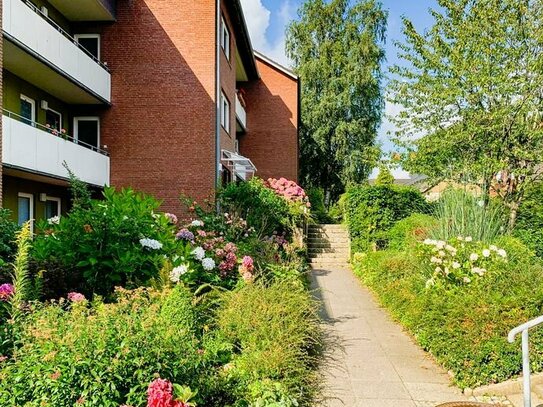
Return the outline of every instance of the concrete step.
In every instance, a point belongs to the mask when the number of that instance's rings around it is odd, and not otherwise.
[[[337,246],[335,245],[342,246],[340,245],[348,246],[350,242],[349,239],[329,239],[315,238],[311,238],[307,240],[308,245],[322,245]]]
[[[316,262],[314,263],[310,263],[310,267],[313,269],[321,269],[332,270],[336,270],[340,269],[341,270],[350,269],[350,264],[346,263],[337,262],[333,263]]]
[[[320,260],[339,261],[348,261],[350,257],[344,254],[327,253],[325,254],[309,254],[309,256],[308,256],[310,260]]]
[[[328,236],[320,235],[310,234],[308,236],[307,235],[308,241],[313,240],[333,241],[334,240],[345,241],[349,241],[350,240],[348,236],[340,235]]]
[[[349,256],[350,252],[347,248],[314,248],[310,247],[307,252],[311,255],[318,254],[338,254],[342,255]]]

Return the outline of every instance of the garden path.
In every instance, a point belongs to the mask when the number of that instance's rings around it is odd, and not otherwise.
[[[323,405],[327,407],[415,407],[422,406],[434,407],[443,402],[467,399],[457,388],[451,387],[449,377],[445,371],[436,365],[429,355],[418,347],[399,325],[393,322],[385,310],[379,307],[370,292],[360,284],[350,270],[338,268],[333,270],[313,270],[313,283],[323,303],[322,313],[329,342],[328,358],[323,370],[325,381],[324,395],[326,399]]]

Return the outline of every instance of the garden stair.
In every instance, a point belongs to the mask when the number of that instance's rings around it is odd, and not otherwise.
[[[315,269],[344,269],[349,268],[350,250],[350,240],[348,232],[343,225],[331,224],[321,224],[317,225],[309,225],[307,238],[308,250],[308,255],[311,267]]]

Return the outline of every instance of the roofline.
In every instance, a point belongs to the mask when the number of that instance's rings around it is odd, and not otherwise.
[[[235,0],[231,1],[229,0],[225,1],[226,7],[233,12],[231,16],[234,28],[236,31],[236,45],[241,57],[242,61],[247,64],[245,67],[249,81],[260,78],[257,68],[250,37],[240,0]]]
[[[255,50],[253,50],[253,52],[256,58],[261,60],[270,65],[276,69],[282,72],[286,75],[297,81],[299,80],[299,76],[294,73],[295,72],[288,68],[271,59],[265,55]]]

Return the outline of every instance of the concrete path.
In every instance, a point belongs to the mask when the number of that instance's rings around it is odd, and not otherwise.
[[[413,407],[417,406],[432,407],[447,401],[458,401],[466,399],[457,388],[451,387],[447,373],[437,366],[431,358],[415,344],[375,301],[371,293],[359,283],[350,270],[313,270],[313,283],[324,304],[323,314],[329,345],[327,362],[323,369],[325,380],[325,400],[323,405],[327,407]]]

